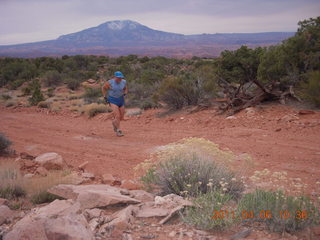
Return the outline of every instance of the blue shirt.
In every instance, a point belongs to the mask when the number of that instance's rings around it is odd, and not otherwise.
[[[109,84],[110,84],[110,88],[108,90],[108,96],[115,97],[115,98],[119,98],[123,96],[124,94],[124,90],[126,86],[126,80],[124,79],[122,79],[120,83],[118,83],[114,80],[116,79],[110,79],[112,80],[108,80]]]

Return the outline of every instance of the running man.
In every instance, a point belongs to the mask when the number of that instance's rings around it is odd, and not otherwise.
[[[114,73],[114,77],[110,80],[109,80],[103,85],[102,89],[102,93],[107,104],[108,103],[109,103],[112,109],[113,117],[112,123],[114,131],[115,131],[117,136],[124,136],[124,135],[120,129],[120,121],[124,119],[124,115],[125,111],[124,104],[125,104],[124,97],[128,92],[128,90],[124,76],[120,71],[118,71]],[[108,98],[106,95],[107,90],[108,92]]]

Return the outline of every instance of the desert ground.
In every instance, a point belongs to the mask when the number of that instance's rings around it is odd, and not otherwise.
[[[306,113],[296,108],[273,104],[248,109],[229,118],[224,115],[217,115],[216,110],[210,109],[190,114],[186,111],[182,111],[171,114],[163,114],[164,110],[157,109],[144,111],[141,116],[127,116],[122,125],[125,136],[120,138],[115,136],[111,126],[110,113],[101,114],[91,119],[78,113],[64,112],[56,113],[46,109],[32,108],[9,108],[1,107],[0,118],[0,132],[4,132],[13,142],[13,148],[18,152],[25,152],[35,156],[47,152],[56,152],[62,155],[69,165],[76,167],[85,161],[89,162],[87,170],[97,175],[110,173],[121,179],[132,179],[134,175],[134,167],[145,159],[159,147],[187,137],[198,137],[207,139],[217,144],[223,149],[228,149],[238,155],[240,161],[243,154],[250,155],[254,164],[254,168],[243,171],[250,175],[253,170],[262,170],[266,168],[272,171],[286,171],[290,177],[299,178],[307,184],[310,192],[315,191],[315,183],[320,180],[320,112]]]

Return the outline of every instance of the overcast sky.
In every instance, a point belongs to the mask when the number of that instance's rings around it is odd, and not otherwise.
[[[87,28],[96,26],[106,21],[127,19],[136,21],[153,29],[186,34],[211,33],[286,31],[297,31],[297,21],[312,17],[320,16],[320,0],[314,0],[0,0],[0,45],[30,42],[53,39],[61,35],[79,31]]]

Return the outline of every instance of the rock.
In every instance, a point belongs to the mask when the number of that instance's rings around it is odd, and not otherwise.
[[[85,170],[85,168],[89,163],[90,162],[86,161],[85,162],[79,165],[78,168],[80,170]]]
[[[127,229],[134,219],[133,214],[134,214],[135,206],[131,205],[130,205],[125,208],[111,215],[111,221],[105,224],[100,228],[103,229],[117,228],[119,230],[123,230]]]
[[[136,182],[132,180],[123,180],[121,183],[120,187],[123,188],[130,190],[134,190],[141,189],[141,185]]]
[[[23,177],[28,179],[33,177],[34,175],[35,174],[28,173],[23,176]]]
[[[143,202],[153,201],[155,197],[154,195],[143,190],[131,190],[130,192],[130,196],[134,198]]]
[[[43,167],[41,167],[41,166],[36,169],[36,174],[40,174],[39,175],[44,177],[48,175],[49,171],[48,173],[48,170]]]
[[[85,179],[92,180],[96,179],[95,178],[95,175],[93,173],[85,172],[80,175]]]
[[[126,109],[126,111],[125,115],[128,116],[134,116],[141,115],[142,113],[142,109],[138,108],[134,108],[130,109]]]
[[[66,163],[60,155],[56,153],[52,152],[48,153],[45,153],[35,158],[34,161],[42,166],[48,170],[61,170],[68,166],[67,165]]]
[[[94,218],[89,221],[89,225],[92,232],[93,231],[94,232],[100,224],[99,219],[98,218]]]
[[[170,238],[174,238],[175,237],[177,233],[175,231],[171,231],[168,235]]]
[[[182,209],[185,207],[181,205],[180,205],[176,207],[170,211],[168,215],[159,222],[159,224],[164,224],[168,221],[174,216]]]
[[[108,174],[104,174],[103,173],[102,178],[103,183],[111,185],[115,185],[115,184],[117,181],[115,177],[111,174],[107,173]]]
[[[311,110],[300,110],[298,113],[301,115],[314,114],[315,114],[315,112]]]
[[[228,120],[236,119],[238,118],[234,116],[230,116],[225,118]]]
[[[20,158],[23,159],[33,160],[35,157],[27,153],[23,152],[20,153]]]
[[[101,207],[105,207],[116,204],[122,203],[129,204],[133,204],[140,203],[141,201],[122,194],[121,191],[122,189],[114,187],[107,185],[76,185],[78,186],[72,185],[67,185],[61,184],[54,187],[48,190],[51,193],[66,199],[71,199],[75,200],[80,203],[82,209],[88,209]]]
[[[10,220],[14,217],[15,213],[15,212],[11,210],[8,206],[4,205],[0,205],[0,225],[1,225],[6,222]]]
[[[254,108],[253,107],[249,107],[244,110],[246,113],[247,114],[254,114],[256,112]]]
[[[0,198],[0,207],[2,205],[6,205],[8,203],[7,199],[4,198]]]
[[[89,220],[93,219],[94,218],[99,218],[101,216],[102,212],[102,210],[100,209],[95,208],[93,209],[86,209],[83,214],[84,214],[85,217]]]
[[[91,84],[97,83],[96,82],[96,80],[92,79],[88,79],[87,82]]]
[[[94,236],[84,216],[79,213],[80,209],[80,204],[70,200],[56,200],[49,204],[40,208],[32,209],[30,213],[16,223],[13,228],[4,238],[4,240],[19,239],[37,239],[46,240],[57,239],[74,240],[72,239],[87,240],[94,239]]]
[[[155,204],[158,205],[166,206],[172,208],[176,207],[180,205],[185,206],[193,206],[192,202],[189,201],[184,199],[184,198],[175,194],[170,194],[163,197],[159,196],[157,196],[155,198]]]
[[[148,202],[141,205],[137,206],[136,213],[136,217],[140,218],[159,217],[163,217],[167,216],[170,212],[170,210],[166,208],[157,206],[153,203],[155,202]]]
[[[278,132],[282,130],[282,128],[278,128],[274,131],[277,132]]]
[[[248,237],[251,233],[252,230],[250,229],[245,229],[241,231],[242,232],[237,233],[234,235],[230,237],[230,240],[242,239]]]

